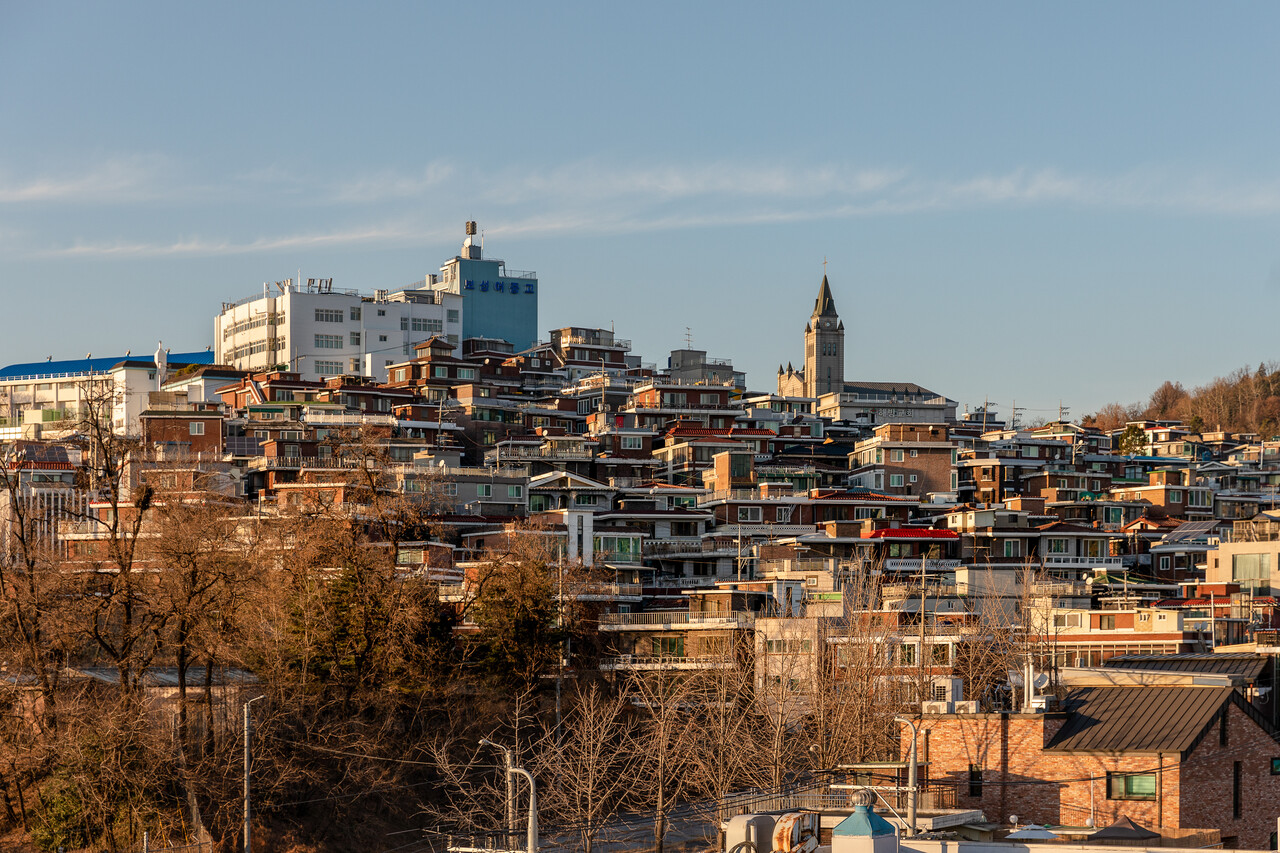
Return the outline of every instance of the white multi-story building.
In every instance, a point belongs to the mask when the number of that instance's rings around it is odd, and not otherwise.
[[[0,441],[56,437],[76,430],[87,399],[110,398],[112,405],[112,428],[117,434],[138,435],[141,430],[139,415],[148,407],[148,393],[160,390],[157,375],[167,373],[152,359],[131,357],[125,356],[16,364],[0,369]],[[180,366],[208,364],[213,358],[210,352],[167,354],[168,375]]]
[[[460,341],[463,325],[463,297],[445,290],[430,290],[439,283],[435,275],[397,292],[379,290],[368,296],[353,290],[333,290],[331,279],[308,279],[306,285],[291,280],[264,286],[262,294],[224,305],[214,324],[216,362],[242,370],[261,371],[283,366],[302,375],[303,379],[321,379],[339,375],[359,375],[387,381],[387,366],[413,356],[413,345],[438,334],[456,345]]]

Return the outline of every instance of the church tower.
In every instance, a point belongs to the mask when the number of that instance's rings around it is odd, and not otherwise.
[[[805,330],[805,355],[804,372],[805,396],[816,397],[842,391],[844,383],[844,327],[835,308],[827,278],[824,274],[814,310]]]

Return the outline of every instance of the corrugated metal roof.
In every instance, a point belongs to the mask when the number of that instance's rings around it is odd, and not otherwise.
[[[127,360],[140,361],[150,361],[146,358],[128,359],[124,356],[93,358],[13,364],[0,369],[0,380],[47,376],[51,377],[60,376],[64,377],[109,371],[118,364]],[[168,357],[168,365],[171,372],[185,364],[211,364],[213,360],[213,353],[209,351],[183,353],[170,353]]]
[[[1234,689],[1229,687],[1147,686],[1097,686],[1074,689],[1064,703],[1069,715],[1066,723],[1045,749],[1059,751],[1134,752],[1172,752],[1185,753],[1193,747],[1232,696]]]
[[[1267,657],[1255,654],[1233,654],[1193,653],[1166,655],[1126,655],[1113,657],[1105,662],[1105,666],[1118,668],[1235,675],[1253,680],[1259,677],[1267,665]]]

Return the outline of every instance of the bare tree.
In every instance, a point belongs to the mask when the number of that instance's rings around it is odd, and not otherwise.
[[[633,794],[638,803],[653,815],[655,852],[663,853],[665,837],[669,828],[669,817],[673,807],[681,801],[691,781],[690,764],[693,740],[699,737],[692,712],[693,703],[688,684],[681,672],[671,667],[661,667],[638,675],[627,684],[630,701],[642,710],[638,733],[644,748]]]
[[[585,853],[592,853],[599,832],[616,814],[632,784],[643,747],[635,740],[636,726],[631,705],[624,697],[610,695],[594,683],[576,693],[565,718],[562,734],[558,736],[554,726],[549,726],[537,748],[539,771],[548,784],[539,802],[566,825],[575,827]]]

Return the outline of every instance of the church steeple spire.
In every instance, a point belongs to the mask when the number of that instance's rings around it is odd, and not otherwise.
[[[807,397],[816,397],[839,392],[843,387],[844,363],[844,327],[836,308],[827,277],[824,273],[813,313],[806,327],[804,379]]]
[[[814,318],[823,316],[832,317],[838,316],[827,278],[824,273],[818,296],[815,302],[815,306],[813,314]]]

